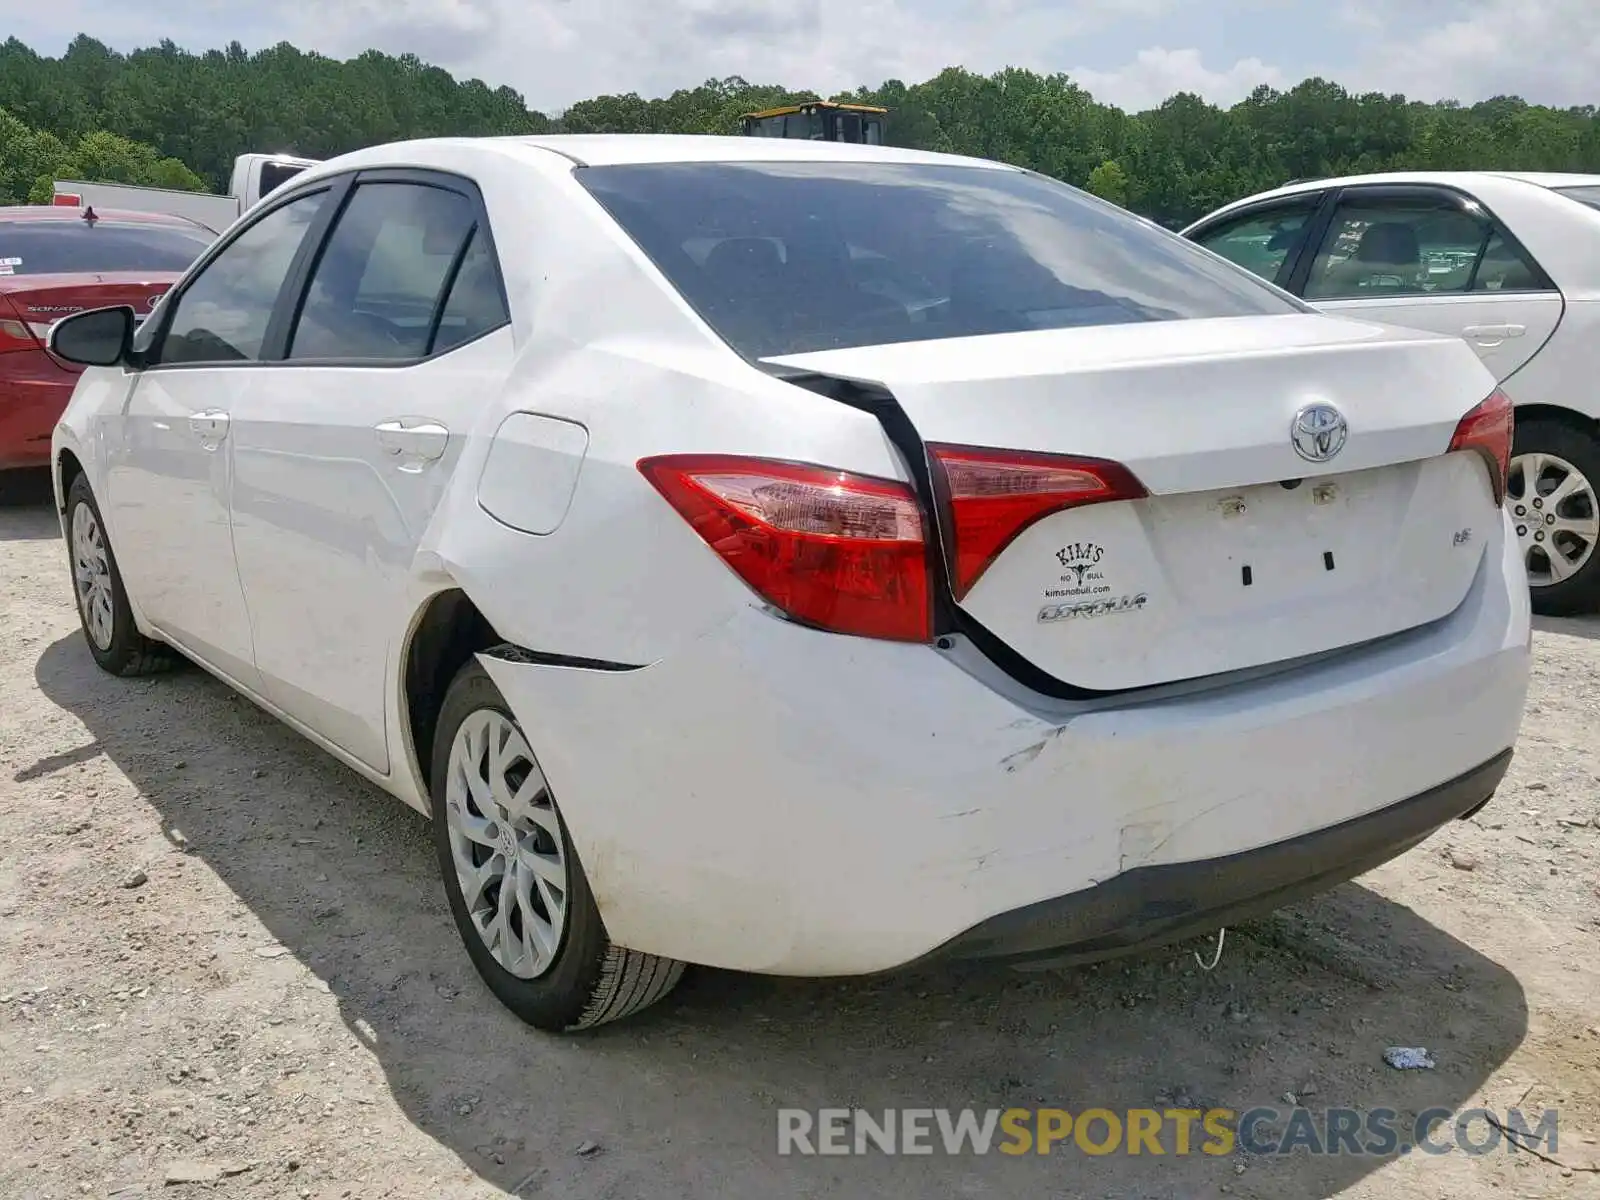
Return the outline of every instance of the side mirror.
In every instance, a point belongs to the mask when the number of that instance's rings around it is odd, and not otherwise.
[[[128,360],[136,319],[133,307],[125,305],[92,310],[71,315],[56,322],[51,328],[48,339],[48,349],[55,356],[67,362],[85,366],[114,367]]]

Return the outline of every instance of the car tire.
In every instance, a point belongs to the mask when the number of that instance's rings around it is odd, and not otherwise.
[[[1543,615],[1568,616],[1600,612],[1600,485],[1600,443],[1594,436],[1560,420],[1542,417],[1517,422],[1506,502],[1528,568],[1533,610]],[[1554,511],[1546,507],[1548,498],[1559,487],[1566,493]]]
[[[178,660],[171,647],[142,635],[138,630],[103,519],[86,476],[78,474],[68,488],[66,507],[66,540],[75,602],[86,642],[97,665],[113,675],[130,677],[170,670]]]
[[[476,970],[495,996],[523,1021],[546,1032],[569,1032],[593,1027],[636,1013],[667,995],[682,977],[684,963],[620,947],[610,941],[588,882],[548,784],[514,715],[485,669],[475,659],[462,668],[446,691],[434,741],[431,786],[434,838],[452,916]]]

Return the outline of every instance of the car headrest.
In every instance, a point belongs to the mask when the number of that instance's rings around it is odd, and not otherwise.
[[[1378,222],[1364,231],[1354,257],[1358,261],[1391,264],[1419,264],[1421,256],[1419,243],[1414,226],[1403,222]]]

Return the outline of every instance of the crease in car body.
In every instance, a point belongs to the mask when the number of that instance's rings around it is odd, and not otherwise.
[[[593,821],[593,809],[573,804],[565,818],[596,902],[609,925],[628,930],[634,942],[647,946],[668,932],[662,922],[670,921],[671,897],[649,888],[658,875],[642,863],[623,838],[605,831],[627,825],[627,811],[615,812],[604,822]],[[772,937],[773,924],[793,926],[789,901],[779,890],[758,898],[747,894],[744,873],[720,868],[703,860],[684,864],[686,879],[710,897],[724,896],[728,922],[723,935],[752,953],[770,955],[775,962],[790,950],[790,944]],[[506,696],[519,698],[530,712],[541,711],[532,701],[535,694],[548,705],[547,712],[563,707],[540,682],[540,676],[560,675],[569,685],[602,687],[618,672],[577,669],[541,662],[522,662],[518,656],[489,651],[478,656]],[[540,766],[553,788],[575,797],[584,794],[558,743],[540,756]],[[736,614],[727,614],[713,626],[697,633],[692,642],[714,645]],[[627,674],[642,678],[664,666],[665,658],[627,669]]]

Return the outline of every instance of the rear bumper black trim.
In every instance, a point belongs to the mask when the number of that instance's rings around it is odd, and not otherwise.
[[[1511,764],[1511,748],[1461,776],[1385,808],[1299,837],[1230,855],[1194,862],[1134,868],[1096,886],[991,917],[937,948],[923,959],[980,959],[1018,964],[1081,963],[1116,957],[1191,937],[1257,916],[1360,875],[1414,847],[1447,822],[1475,813],[1493,794]]]

